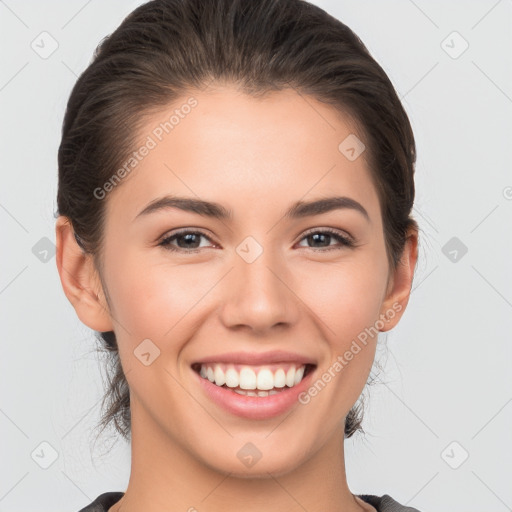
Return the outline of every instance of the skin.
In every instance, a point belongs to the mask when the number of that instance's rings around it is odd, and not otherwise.
[[[241,509],[251,512],[376,510],[350,493],[346,479],[343,442],[344,419],[365,386],[375,356],[376,336],[306,405],[294,404],[292,411],[268,420],[248,420],[228,413],[211,401],[198,385],[191,364],[202,357],[233,351],[261,352],[282,349],[310,356],[317,362],[316,381],[367,327],[373,326],[383,313],[396,311],[380,330],[385,332],[395,326],[406,308],[417,258],[417,232],[411,231],[396,271],[388,266],[378,197],[363,155],[351,162],[338,149],[339,143],[356,130],[352,124],[329,106],[291,90],[276,92],[256,100],[228,85],[192,93],[199,103],[138,165],[107,197],[102,280],[89,255],[84,255],[74,240],[68,219],[59,216],[56,227],[58,268],[64,290],[81,321],[95,331],[116,331],[122,364],[130,388],[132,423],[132,469],[126,494],[109,512],[200,510],[212,512]],[[233,212],[233,220],[217,220],[172,208],[134,219],[149,202],[169,193],[218,202]],[[347,196],[364,205],[370,220],[354,209],[342,209],[293,221],[282,217],[291,203],[333,196]],[[173,246],[184,252],[172,252],[157,243],[176,228],[196,228],[210,237],[195,236],[200,252],[190,252],[183,238],[174,239]],[[336,239],[308,240],[306,230],[331,227],[356,239],[356,247],[343,246]],[[248,236],[253,236],[264,250],[252,264],[241,258],[235,248]],[[160,356],[147,367],[133,354],[137,346],[148,337],[160,349]],[[249,441],[263,454],[254,466],[247,468],[235,454]],[[150,118],[141,135],[141,141],[178,106],[184,104],[188,96]]]

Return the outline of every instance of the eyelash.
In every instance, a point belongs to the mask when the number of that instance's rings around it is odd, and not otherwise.
[[[325,228],[320,230],[318,229],[307,232],[302,237],[299,242],[312,235],[317,234],[327,234],[331,236],[341,244],[341,246],[337,246],[324,248],[309,248],[314,251],[327,252],[325,251],[338,250],[345,247],[352,248],[356,246],[356,243],[351,238],[342,235],[336,230],[329,228]],[[190,253],[196,253],[200,251],[200,248],[192,249],[191,250],[173,247],[171,241],[187,234],[193,234],[200,235],[206,238],[212,243],[212,241],[209,236],[200,231],[188,230],[182,230],[165,237],[157,244],[165,249],[173,252]]]

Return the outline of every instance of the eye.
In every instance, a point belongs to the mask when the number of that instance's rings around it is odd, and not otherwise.
[[[167,250],[188,253],[195,253],[206,246],[201,246],[201,237],[209,241],[215,246],[210,237],[200,231],[182,230],[165,237],[157,244],[163,247]],[[336,230],[329,228],[319,230],[318,228],[307,233],[301,240],[306,240],[310,243],[321,245],[314,247],[308,247],[317,250],[333,250],[345,247],[355,247],[355,243],[352,238],[342,234]],[[339,243],[337,245],[330,245],[333,240]],[[177,246],[172,243],[177,242]]]
[[[325,228],[326,229],[311,231],[300,240],[306,240],[311,243],[316,244],[320,244],[320,246],[309,248],[317,249],[328,248],[325,250],[333,250],[345,247],[354,247],[355,243],[354,240],[333,229]],[[338,245],[331,246],[330,243],[333,240],[337,241]]]
[[[211,242],[211,239],[203,233],[198,231],[184,230],[175,233],[162,239],[158,245],[162,246],[166,249],[171,251],[192,252],[197,252],[201,246],[199,245],[201,236]],[[175,241],[179,242],[177,247],[171,244]]]

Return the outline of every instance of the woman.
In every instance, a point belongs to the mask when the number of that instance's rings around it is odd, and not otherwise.
[[[131,475],[126,492],[105,492],[82,511],[243,510],[250,511],[414,511],[388,496],[352,495],[346,481],[343,441],[362,428],[360,411],[355,405],[370,374],[379,333],[395,327],[407,305],[417,258],[418,226],[410,215],[414,199],[415,143],[409,120],[387,76],[351,30],[316,6],[297,0],[155,0],[138,7],[100,45],[91,64],[77,81],[67,105],[59,154],[57,264],[63,288],[81,321],[95,331],[111,354],[114,367],[103,425],[113,424],[132,445]]]

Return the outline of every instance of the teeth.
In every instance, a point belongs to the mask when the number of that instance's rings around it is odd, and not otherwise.
[[[286,375],[283,369],[279,369],[275,372],[274,377],[274,387],[278,388],[282,388],[285,387],[286,383]]]
[[[260,390],[269,390],[274,388],[274,376],[269,369],[263,369],[259,371],[257,378],[257,388]]]
[[[231,368],[226,371],[225,376],[225,384],[229,387],[238,387],[239,383],[239,375],[238,373],[235,369]]]
[[[239,382],[239,386],[241,389],[252,390],[257,388],[257,380],[255,372],[249,367],[245,367],[241,369],[239,376],[240,376]],[[218,364],[215,368],[219,368]],[[259,389],[265,389],[264,387]],[[259,375],[258,378],[259,381]]]
[[[252,396],[264,397],[274,395],[279,393],[279,391],[273,389],[268,391],[259,391],[256,393],[252,391],[247,391],[238,389],[234,389],[234,393],[235,392],[241,395]]]
[[[292,387],[294,385],[295,377],[295,368],[293,367],[291,367],[286,374],[286,384],[288,387]]]
[[[267,367],[262,367],[258,370],[248,365],[239,366],[214,363],[216,364],[202,364],[200,370],[200,375],[218,386],[226,386],[230,388],[240,388],[235,390],[237,393],[252,396],[267,396],[277,393],[276,388],[292,387],[300,383],[303,378],[305,370],[305,364],[297,367],[293,364],[289,366],[278,368],[274,371]]]
[[[215,382],[218,386],[222,386],[225,382],[225,377],[224,373],[220,367],[217,364],[214,370],[214,376]]]
[[[295,371],[294,381],[294,385],[295,385],[299,384],[303,377],[305,369],[304,365],[303,367],[299,368]]]

